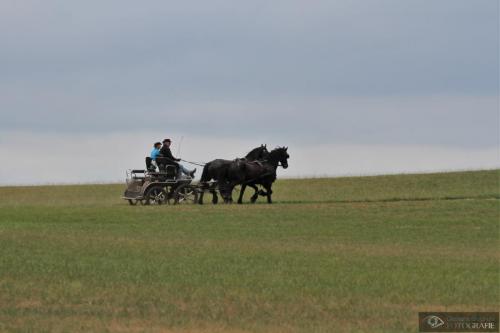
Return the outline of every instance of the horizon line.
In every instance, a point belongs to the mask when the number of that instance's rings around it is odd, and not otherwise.
[[[377,177],[383,176],[414,175],[445,174],[444,173],[474,172],[489,171],[500,171],[500,165],[492,168],[472,168],[450,169],[425,170],[421,171],[382,172],[350,174],[351,173],[347,173],[332,175],[325,174],[315,175],[311,174],[309,175],[291,176],[281,177],[276,180],[312,179],[323,179],[346,178]],[[13,187],[36,187],[59,186],[78,186],[101,185],[117,185],[121,184],[126,185],[126,181],[110,180],[108,181],[99,181],[77,182],[70,182],[66,183],[62,182],[33,183],[29,184],[16,183],[8,184],[0,184],[0,188]],[[194,181],[198,181],[196,178]]]

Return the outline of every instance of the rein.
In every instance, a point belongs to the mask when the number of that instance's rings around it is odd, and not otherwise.
[[[252,161],[250,162],[257,162],[255,161],[262,162],[269,162],[269,160],[265,159],[264,160],[260,160]],[[277,167],[281,166],[282,168],[283,166],[281,162],[280,162],[279,161]]]
[[[208,163],[196,162],[189,161],[182,159],[181,159],[181,161],[191,164],[196,165],[202,167],[203,167]]]
[[[208,163],[199,162],[195,162],[182,159],[179,159],[182,161],[190,164],[195,165],[202,167],[203,167]],[[265,159],[263,160],[256,160],[254,161],[263,162],[269,162],[269,160]],[[283,167],[283,165],[279,161],[277,166],[279,166]],[[253,162],[252,160],[251,162]]]

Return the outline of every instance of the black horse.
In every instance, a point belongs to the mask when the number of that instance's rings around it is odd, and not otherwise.
[[[225,173],[230,164],[234,161],[231,160],[217,159],[206,164],[203,169],[202,175],[200,181],[202,188],[211,192],[213,196],[212,201],[214,204],[218,202],[218,198],[217,196],[216,189],[208,183],[212,180],[218,181],[221,175]],[[262,144],[262,145],[253,149],[242,159],[236,159],[239,160],[244,160],[251,161],[263,159],[267,158],[269,154],[266,145]],[[204,191],[201,191],[198,203],[203,204]]]
[[[241,203],[243,190],[247,185],[256,188],[256,185],[262,185],[266,191],[259,193],[267,196],[268,203],[272,203],[271,194],[272,196],[272,185],[277,177],[276,172],[277,168],[280,164],[284,169],[288,168],[288,160],[290,156],[287,151],[288,147],[280,147],[271,151],[265,160],[259,161],[248,161],[240,159],[232,161],[219,176],[219,186],[225,202],[232,202],[230,201],[232,191],[236,185],[241,184],[242,186],[238,203]],[[252,197],[250,202],[254,203],[259,195],[257,191]]]

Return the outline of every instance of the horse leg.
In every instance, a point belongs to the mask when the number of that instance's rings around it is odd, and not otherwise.
[[[229,182],[227,186],[227,191],[225,201],[225,203],[229,203],[229,204],[233,203],[232,193],[234,189],[237,184],[237,182]]]
[[[227,190],[225,203],[231,204],[233,201],[232,197],[232,193],[234,188],[234,186],[231,182],[228,186]]]
[[[230,197],[227,192],[224,192],[223,196],[222,194],[223,200],[223,201],[225,204],[229,204],[230,202]]]
[[[218,198],[217,193],[214,189],[212,192],[211,190],[212,196],[212,202],[213,204],[217,204],[218,202]]]
[[[253,185],[248,185],[251,186],[254,190],[255,191],[251,198],[251,203],[255,203],[258,197],[259,193],[258,188],[257,186],[252,184]]]
[[[238,202],[238,204],[242,204],[242,200],[244,193],[245,190],[247,185],[246,184],[242,184],[241,191],[240,189],[240,194],[238,200],[237,204]]]
[[[270,205],[272,202],[271,196],[273,192],[272,191],[271,187],[272,187],[271,183],[270,185],[266,185],[264,186],[267,192],[267,200]]]
[[[220,184],[219,182],[219,192],[220,194],[223,199],[224,203],[229,203],[229,199],[228,190],[230,186],[230,184],[228,183]]]
[[[210,191],[210,187],[209,180],[201,180],[200,183],[200,189],[199,193],[200,193],[198,201],[198,202],[201,206],[203,203],[204,195],[206,191]],[[203,171],[205,176],[206,173],[206,168],[207,170],[206,166]]]

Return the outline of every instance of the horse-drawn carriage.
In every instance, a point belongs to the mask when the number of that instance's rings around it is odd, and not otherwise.
[[[123,198],[127,200],[132,205],[142,204],[143,205],[178,204],[187,203],[198,203],[198,190],[196,185],[192,184],[192,178],[179,176],[174,166],[167,166],[166,168],[157,172],[150,169],[140,170],[136,169],[127,171],[126,181],[127,185]]]
[[[268,153],[265,144],[250,151],[243,159],[227,160],[218,159],[205,164],[200,182],[195,184],[190,177],[181,176],[178,172],[177,166],[160,164],[158,173],[151,165],[151,160],[146,157],[146,170],[127,170],[127,187],[123,197],[132,205],[142,204],[149,205],[192,203],[202,204],[204,193],[209,192],[213,195],[212,203],[217,204],[219,193],[226,203],[232,202],[232,193],[236,185],[242,185],[238,202],[242,204],[242,199],[246,186],[252,187],[256,191],[251,199],[252,203],[256,201],[258,195],[267,196],[267,201],[271,204],[272,185],[276,178],[276,170],[278,166],[288,167],[287,161],[289,157],[286,147],[279,147]],[[258,186],[262,186],[264,190],[258,190]]]

